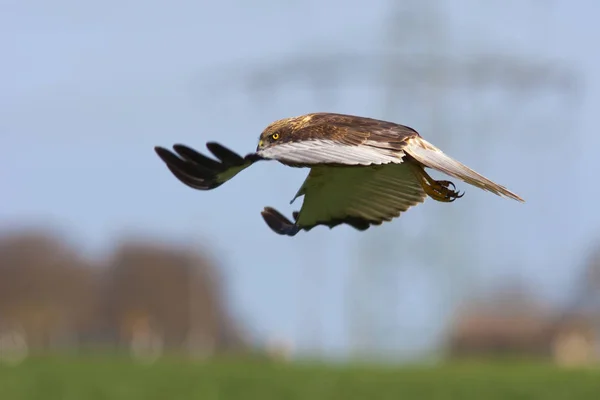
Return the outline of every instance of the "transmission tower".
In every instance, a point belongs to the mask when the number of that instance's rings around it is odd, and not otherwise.
[[[267,98],[271,101],[287,87],[300,84],[311,88],[322,110],[338,102],[341,87],[362,86],[382,89],[382,109],[386,119],[402,121],[401,115],[415,115],[419,121],[419,131],[425,131],[432,141],[452,154],[453,143],[447,139],[461,137],[461,143],[476,147],[497,137],[506,142],[521,141],[525,147],[536,138],[505,132],[500,135],[471,135],[465,141],[465,133],[452,131],[456,99],[476,105],[479,100],[478,93],[494,91],[501,97],[502,115],[496,107],[493,113],[482,113],[483,121],[471,120],[472,124],[485,123],[488,133],[495,114],[500,119],[519,111],[524,115],[532,101],[545,95],[557,99],[560,107],[574,106],[579,96],[579,84],[574,71],[552,60],[540,60],[503,53],[483,53],[461,57],[445,49],[452,49],[447,40],[451,31],[444,23],[443,1],[438,0],[392,1],[379,49],[371,52],[334,52],[301,54],[244,67],[246,72],[240,73],[238,68],[219,68],[220,73],[210,74],[211,83],[202,82],[203,90],[219,87],[212,92],[226,94],[228,90],[246,91],[258,105]],[[373,354],[393,336],[394,322],[387,313],[396,290],[387,263],[391,254],[402,254],[402,262],[411,264],[449,266],[455,270],[464,263],[460,250],[465,248],[458,220],[469,220],[469,215],[460,215],[456,209],[444,208],[443,212],[428,216],[422,222],[424,226],[418,240],[403,232],[402,224],[397,224],[399,235],[379,234],[376,230],[361,241],[349,290],[350,328],[354,348]],[[451,226],[456,228],[450,235],[434,226]],[[422,248],[423,243],[440,251],[436,253]],[[528,5],[543,7],[548,5],[533,2]],[[495,143],[487,143],[486,148],[494,148]],[[407,253],[420,256],[411,260]],[[427,111],[414,105],[427,105]]]

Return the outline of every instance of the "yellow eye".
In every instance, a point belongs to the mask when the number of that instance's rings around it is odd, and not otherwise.
[[[274,140],[278,140],[280,136],[280,134],[276,133],[275,133],[271,135],[272,139]]]

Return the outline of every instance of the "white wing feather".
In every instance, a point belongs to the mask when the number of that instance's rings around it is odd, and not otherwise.
[[[408,140],[406,145],[403,149],[405,152],[427,167],[437,170],[479,188],[493,193],[499,196],[513,199],[521,202],[525,201],[520,197],[506,188],[490,180],[442,152],[442,151],[420,137],[416,137]]]
[[[402,158],[405,154],[401,151],[367,145],[357,146],[340,144],[330,140],[315,139],[303,141],[283,143],[268,147],[257,151],[260,156],[269,159],[273,159],[283,162],[310,165],[327,163],[332,164],[357,165],[378,165],[392,163],[402,163]]]

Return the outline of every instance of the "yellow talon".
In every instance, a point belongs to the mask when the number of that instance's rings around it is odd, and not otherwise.
[[[464,193],[460,194],[458,191],[452,190],[456,187],[451,181],[437,181],[432,178],[421,168],[418,174],[423,189],[428,196],[437,201],[444,202],[452,202],[464,195]]]

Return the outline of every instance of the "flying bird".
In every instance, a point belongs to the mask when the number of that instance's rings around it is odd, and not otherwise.
[[[332,228],[343,223],[361,231],[395,218],[410,208],[423,202],[428,196],[439,202],[452,202],[464,195],[455,190],[454,182],[444,180],[435,180],[426,172],[426,168],[436,170],[496,195],[524,202],[522,198],[500,185],[488,179],[449,156],[421,137],[417,131],[407,126],[365,117],[332,113],[312,113],[278,120],[268,125],[260,135],[256,151],[243,156],[216,142],[209,142],[205,145],[217,159],[210,158],[183,144],[174,144],[173,151],[158,146],[154,149],[174,176],[189,187],[200,190],[213,190],[255,163],[264,160],[275,160],[287,166],[310,168],[308,175],[291,202],[302,196],[304,200],[300,210],[293,212],[293,222],[272,207],[265,207],[261,214],[267,225],[275,232],[282,235],[293,236],[302,230],[308,231],[320,224]]]

